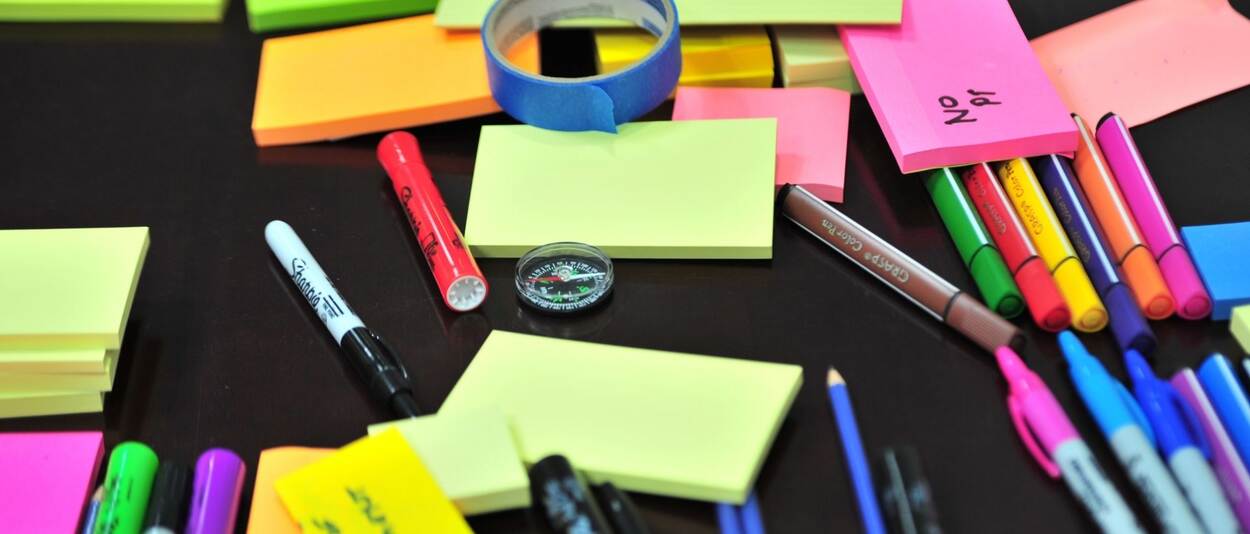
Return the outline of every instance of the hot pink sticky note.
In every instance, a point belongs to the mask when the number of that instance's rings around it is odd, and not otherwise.
[[[102,433],[98,432],[58,432],[54,433],[0,433],[0,531],[16,533],[70,533],[76,531],[80,516],[93,488],[103,453]]]
[[[844,91],[826,88],[797,88],[775,89],[678,87],[672,120],[728,119],[739,118],[777,118],[777,147],[776,184],[778,188],[787,183],[800,185],[823,200],[838,202],[843,200],[850,95]]]
[[[904,2],[902,23],[897,26],[842,26],[839,31],[857,77],[902,171],[908,173],[943,166],[956,166],[987,161],[1075,151],[1079,137],[1067,110],[1033,53],[1006,0],[918,0]]]
[[[1145,123],[1177,110],[1231,90],[1250,84],[1250,20],[1238,13],[1227,0],[1137,0],[1035,39],[1032,43],[1039,59],[1064,99],[1074,112],[1090,119],[1115,111],[1130,127]]]

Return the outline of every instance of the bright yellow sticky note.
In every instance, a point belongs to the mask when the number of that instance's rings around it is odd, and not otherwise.
[[[262,49],[252,127],[257,146],[265,146],[319,141],[484,115],[500,111],[489,90],[481,38],[477,32],[453,32],[434,27],[432,14],[265,40]],[[538,62],[537,38],[528,38],[508,54],[515,66],[536,73]]]
[[[441,417],[494,406],[509,418],[521,457],[530,464],[552,454],[564,454],[594,482],[610,481],[622,489],[689,499],[741,503],[745,499],[801,383],[800,366],[728,358],[691,355],[493,331],[439,410]]]
[[[695,86],[744,87],[770,87],[773,79],[773,61],[771,43],[764,27],[733,27],[729,28],[683,28],[681,34],[682,70],[678,85]],[[656,38],[646,31],[639,29],[601,29],[594,32],[600,73],[614,72],[639,61],[654,48]]]
[[[31,349],[119,349],[133,298],[148,247],[148,227],[131,227],[0,231],[0,303],[0,350]]]
[[[465,515],[471,515],[530,506],[530,497],[528,477],[514,444],[506,418],[495,408],[457,414],[438,414],[372,425],[367,428],[371,436],[394,428],[399,430],[432,474],[442,490]]]
[[[766,259],[771,257],[776,151],[776,118],[759,119],[706,120],[624,123],[617,133],[552,131],[525,125],[482,126],[464,235],[475,254],[480,257],[518,257],[535,246],[563,240],[593,244],[614,258],[713,259]]]
[[[346,533],[369,532],[418,533],[472,533],[463,517],[447,498],[397,429],[357,440],[329,456],[277,480],[275,488],[284,505],[305,533]]]

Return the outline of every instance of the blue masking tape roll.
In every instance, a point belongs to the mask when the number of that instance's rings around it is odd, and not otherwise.
[[[482,27],[482,36],[492,94],[502,109],[521,122],[548,129],[568,131],[594,130],[615,133],[617,125],[630,121],[650,111],[666,100],[676,86],[681,70],[680,40],[676,7],[672,0],[498,0],[488,13]],[[556,78],[524,72],[509,62],[504,56],[520,39],[561,19],[582,17],[613,18],[631,21],[658,37],[658,44],[642,60],[621,71],[582,78]]]

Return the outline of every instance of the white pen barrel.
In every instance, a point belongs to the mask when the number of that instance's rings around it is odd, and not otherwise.
[[[1202,529],[1175,481],[1141,428],[1135,425],[1125,425],[1110,436],[1110,446],[1127,472],[1131,481],[1149,506],[1165,532],[1171,534],[1202,533]]]
[[[265,238],[272,251],[294,283],[297,289],[325,325],[337,343],[343,339],[344,334],[354,328],[364,326],[361,320],[351,309],[339,293],[327,275],[292,228],[286,222],[275,220],[267,224],[265,230]]]
[[[1071,439],[1056,447],[1053,459],[1060,469],[1064,481],[1077,498],[1084,506],[1104,533],[1111,534],[1140,534],[1144,532],[1129,508],[1112,483],[1108,480],[1085,443],[1079,439]]]
[[[1239,524],[1213,470],[1199,449],[1195,447],[1185,447],[1175,450],[1169,459],[1169,464],[1186,496],[1204,525],[1210,534],[1233,534],[1241,532]]]

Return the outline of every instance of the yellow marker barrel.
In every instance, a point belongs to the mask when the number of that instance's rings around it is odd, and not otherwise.
[[[1050,270],[1064,299],[1072,312],[1073,327],[1084,332],[1097,332],[1108,324],[1108,313],[1069,242],[1032,169],[1024,158],[1016,158],[996,165],[996,171],[1001,183],[1039,254]]]

